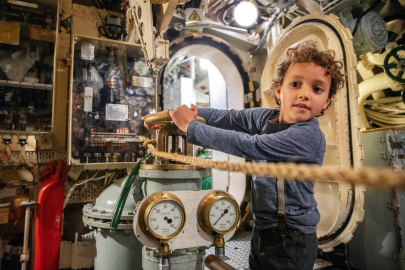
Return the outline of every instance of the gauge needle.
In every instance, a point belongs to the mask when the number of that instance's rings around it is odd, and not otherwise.
[[[172,223],[172,219],[167,219],[169,218],[165,217],[164,218],[165,221],[166,219],[169,224]]]
[[[220,219],[227,213],[228,213],[228,209],[226,209],[225,208],[224,213],[222,213],[220,217],[213,225],[215,226]]]

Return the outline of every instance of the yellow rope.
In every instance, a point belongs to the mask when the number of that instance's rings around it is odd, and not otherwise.
[[[387,126],[378,128],[371,129],[367,129],[363,131],[360,132],[364,133],[368,133],[380,131],[389,130],[405,130],[405,126]]]
[[[352,183],[356,185],[363,184],[378,187],[401,187],[405,188],[405,173],[394,172],[390,169],[376,169],[372,168],[362,169],[338,168],[330,166],[325,166],[288,163],[250,163],[252,162],[241,163],[223,162],[191,157],[177,154],[162,152],[155,149],[154,145],[156,141],[141,137],[140,140],[144,142],[144,147],[149,149],[153,155],[179,162],[193,165],[204,168],[214,168],[220,170],[240,172],[248,174],[253,174],[272,177],[284,177],[285,179],[294,178],[300,180],[306,180],[311,179],[323,181],[334,181],[339,182],[343,181]]]

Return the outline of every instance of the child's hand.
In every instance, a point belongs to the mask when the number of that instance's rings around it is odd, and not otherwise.
[[[165,111],[157,112],[159,113],[154,113],[144,116],[141,117],[141,120],[145,121],[146,117],[147,118],[154,115],[164,114],[168,114],[168,112],[166,109]],[[157,130],[161,128],[160,125],[146,125],[146,124],[144,121],[144,126],[149,130]]]
[[[198,115],[198,107],[193,104],[191,104],[191,111],[188,106],[184,105],[180,106],[173,110],[169,110],[169,113],[172,119],[175,124],[181,131],[186,132],[190,122],[196,119]]]

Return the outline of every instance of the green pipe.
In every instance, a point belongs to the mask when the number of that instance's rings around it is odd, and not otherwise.
[[[141,165],[144,160],[149,158],[152,156],[149,154],[144,157],[138,162],[137,163],[128,176],[123,188],[118,199],[117,204],[114,211],[110,225],[111,227],[116,228],[117,228],[122,214],[123,209],[130,191],[133,183],[137,176],[138,176],[140,168]]]

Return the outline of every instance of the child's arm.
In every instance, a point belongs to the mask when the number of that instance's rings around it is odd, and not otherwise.
[[[205,124],[227,130],[233,130],[250,134],[255,134],[260,133],[267,120],[270,118],[278,116],[278,112],[274,109],[262,108],[257,108],[241,110],[228,110],[206,109],[200,108],[199,110],[195,105],[191,104],[191,110],[185,105],[180,106],[169,112],[174,122],[180,130],[187,132],[187,128],[190,122],[196,119],[197,115],[202,117],[208,122]]]
[[[250,134],[255,134],[260,133],[267,120],[274,117],[278,115],[277,111],[273,109],[263,108],[256,108],[240,110],[222,110],[207,108],[198,108],[198,115],[202,117],[207,121],[207,125],[223,129],[233,130]]]
[[[322,133],[311,121],[294,124],[289,128],[274,134],[254,135],[217,128],[205,125],[196,121],[192,121],[188,126],[187,133],[187,141],[190,143],[213,149],[237,156],[244,157],[256,160],[281,161],[293,160],[297,162],[314,163],[319,163],[319,161],[315,160],[318,153],[325,141]]]

